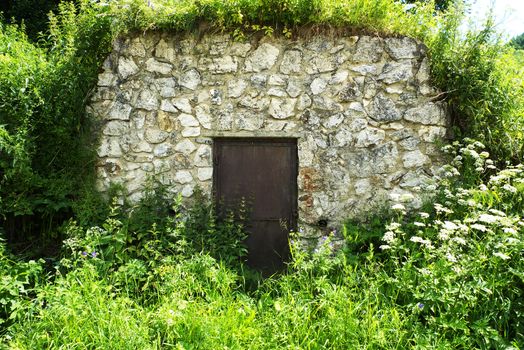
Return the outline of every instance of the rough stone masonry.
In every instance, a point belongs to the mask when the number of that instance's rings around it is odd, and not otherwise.
[[[265,37],[257,42],[235,41],[228,35],[207,34],[200,37],[190,34],[148,32],[114,41],[114,51],[106,60],[88,111],[101,122],[98,169],[99,189],[105,192],[112,182],[125,186],[132,202],[141,198],[147,177],[155,177],[175,193],[191,198],[197,185],[210,194],[212,187],[212,137],[291,137],[297,139],[299,164],[298,189],[299,226],[314,227],[319,220],[326,220],[334,227],[348,217],[357,215],[386,200],[392,195],[413,194],[419,203],[425,186],[431,182],[442,159],[436,144],[446,136],[447,117],[443,105],[432,100],[438,93],[429,83],[429,69],[425,45],[406,37],[341,36],[337,37],[320,36],[295,40]]]

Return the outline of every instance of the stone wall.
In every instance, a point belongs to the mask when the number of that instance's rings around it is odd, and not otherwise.
[[[116,40],[112,53],[105,62],[88,111],[101,120],[98,173],[100,190],[106,191],[111,182],[123,183],[133,201],[139,199],[147,177],[155,176],[173,191],[190,198],[198,184],[208,194],[212,187],[212,137],[227,136],[297,138],[299,163],[298,196],[300,226],[314,225],[323,218],[333,226],[350,216],[361,213],[392,195],[410,193],[418,198],[420,191],[434,176],[440,157],[435,141],[445,137],[447,120],[443,106],[431,100],[437,93],[429,84],[429,70],[425,46],[409,38],[383,38],[367,36],[336,37],[318,36],[306,39],[265,38],[250,42],[236,42],[227,35],[207,35],[175,34],[154,32]]]

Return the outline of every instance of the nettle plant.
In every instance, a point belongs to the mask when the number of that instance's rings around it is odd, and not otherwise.
[[[466,139],[464,145],[457,142],[452,145],[444,147],[444,151],[454,156],[453,161],[445,167],[438,194],[435,198],[432,213],[420,212],[407,219],[403,206],[395,203],[392,208],[399,214],[386,227],[380,248],[387,257],[383,262],[387,270],[393,272],[387,277],[389,293],[395,301],[413,311],[413,318],[420,326],[416,333],[419,344],[432,343],[438,339],[449,339],[451,346],[475,341],[474,347],[490,348],[509,345],[508,340],[518,343],[524,341],[524,221],[522,217],[524,193],[524,168],[522,164],[496,172],[492,161],[480,142]]]

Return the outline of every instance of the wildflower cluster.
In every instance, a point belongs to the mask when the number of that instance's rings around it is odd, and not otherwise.
[[[410,216],[400,215],[388,224],[382,238],[381,252],[389,257],[385,264],[390,264],[396,276],[391,279],[392,288],[397,288],[411,309],[418,309],[419,316],[436,326],[439,331],[449,332],[449,325],[446,320],[467,320],[472,317],[479,317],[480,309],[487,325],[483,332],[496,339],[501,326],[498,320],[515,315],[515,305],[508,304],[509,299],[521,306],[524,295],[520,287],[522,280],[507,271],[522,271],[524,267],[524,225],[523,212],[524,176],[522,164],[493,173],[495,168],[482,144],[472,140],[466,140],[466,146],[457,143],[443,149],[449,154],[454,155],[453,161],[443,169],[437,194],[428,213],[424,212],[414,213]],[[463,321],[461,332],[467,334],[479,331]],[[399,210],[399,204],[395,203],[391,209]],[[519,319],[518,324],[524,325],[524,319]],[[416,305],[425,305],[422,309]]]

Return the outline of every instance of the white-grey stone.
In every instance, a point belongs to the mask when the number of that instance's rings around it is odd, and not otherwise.
[[[169,135],[169,133],[161,130],[149,128],[144,131],[144,137],[147,142],[154,144],[160,143],[165,141]]]
[[[369,114],[370,118],[379,122],[387,122],[396,121],[402,119],[402,115],[392,100],[383,94],[378,94],[373,101],[369,110]]]
[[[200,136],[201,132],[200,127],[187,127],[183,129],[181,133],[183,137],[195,137]]]
[[[114,157],[116,158],[122,156],[122,151],[119,144],[119,140],[116,138],[111,137],[109,138],[103,138],[101,143],[97,151],[99,157]]]
[[[335,128],[337,127],[344,121],[345,117],[343,113],[339,113],[332,115],[326,120],[321,123],[327,128]]]
[[[423,83],[427,82],[430,78],[430,68],[429,63],[427,58],[424,58],[421,63],[417,73],[416,78],[419,83]]]
[[[194,157],[193,164],[198,167],[209,167],[213,164],[211,162],[211,157],[212,151],[211,146],[207,145],[200,145]]]
[[[180,193],[183,196],[181,197],[187,198],[191,197],[194,193],[194,186],[190,184],[186,184],[182,189]]]
[[[171,101],[164,99],[163,101],[162,99],[160,106],[160,110],[168,112],[175,113],[179,111],[175,108],[175,107]]]
[[[232,55],[242,57],[246,57],[247,53],[249,52],[251,48],[251,44],[249,42],[243,43],[238,42],[234,42],[231,46],[231,47],[230,51]]]
[[[295,98],[299,96],[303,91],[303,86],[301,82],[297,79],[289,79],[288,84],[286,90],[290,97]]]
[[[174,48],[171,44],[166,42],[164,39],[160,39],[160,40],[156,46],[155,51],[155,55],[156,57],[165,59],[171,62],[173,62],[174,61],[176,57],[176,53]]]
[[[306,94],[303,94],[298,98],[296,106],[299,111],[302,111],[308,108],[312,105],[312,101],[310,97]]]
[[[285,74],[295,73],[299,73],[302,68],[301,63],[302,65],[302,53],[297,50],[290,50],[285,52],[284,53],[283,58],[280,67],[280,71]]]
[[[200,181],[207,181],[212,179],[213,172],[213,168],[211,167],[206,167],[202,168],[198,168],[197,172],[197,176]]]
[[[176,90],[177,84],[176,79],[172,78],[159,78],[155,79],[155,84],[160,92],[160,96],[164,98],[167,98],[176,96]]]
[[[447,131],[445,127],[435,126],[424,126],[419,129],[418,134],[421,139],[426,142],[435,142],[441,140],[443,140],[446,136]]]
[[[329,81],[329,84],[337,84],[344,83],[347,79],[349,75],[349,72],[346,70],[339,70],[333,74]]]
[[[129,128],[129,123],[124,121],[114,120],[108,122],[105,126],[103,130],[103,134],[105,135],[114,136],[119,136],[124,134]]]
[[[156,146],[155,147],[153,152],[154,156],[159,157],[166,157],[172,154],[172,145],[169,143],[161,143]]]
[[[175,152],[176,151],[185,155],[189,155],[196,150],[196,146],[189,140],[187,139],[185,139],[176,144],[175,148]]]
[[[179,111],[190,114],[192,113],[192,107],[190,102],[188,98],[176,98],[178,99],[173,99],[173,104]]]
[[[246,130],[250,131],[259,130],[263,125],[264,121],[258,113],[241,112],[236,115],[236,125],[238,130]]]
[[[205,105],[199,105],[195,107],[195,114],[198,121],[203,128],[207,129],[211,129],[212,115],[211,117],[209,106]]]
[[[221,57],[213,58],[211,64],[208,65],[208,70],[215,74],[220,74],[236,72],[238,68],[238,64],[237,60],[233,57],[229,56],[223,56]]]
[[[273,117],[277,119],[286,119],[294,115],[294,109],[297,99],[288,99],[272,98],[269,107],[269,114]]]
[[[332,57],[319,54],[316,54],[311,57],[307,57],[305,60],[306,62],[305,67],[307,74],[312,74],[330,72],[335,70],[336,66]]]
[[[285,86],[287,82],[287,78],[283,75],[279,74],[273,74],[269,76],[267,84],[269,85],[280,86]]]
[[[264,97],[260,98],[261,97],[255,97],[255,98],[248,96],[246,96],[239,101],[239,105],[252,109],[260,111],[265,109],[269,106],[270,100],[269,102],[269,98]]]
[[[247,56],[245,63],[245,70],[248,72],[260,72],[269,69],[274,66],[277,60],[279,53],[279,49],[273,45],[266,43],[262,43],[257,49]]]
[[[406,59],[411,59],[417,57],[417,44],[415,40],[407,37],[400,38],[385,38],[385,48],[388,53],[393,60]]]
[[[140,153],[151,153],[153,150],[153,148],[148,142],[139,140],[139,141],[134,142],[130,145],[133,152]]]
[[[146,61],[146,70],[150,72],[158,73],[163,74],[169,74],[171,71],[173,67],[171,64],[157,61],[153,58],[150,58],[150,59]]]
[[[388,63],[386,64],[377,79],[381,80],[387,84],[392,84],[400,82],[410,82],[414,79],[413,71],[413,67],[410,61],[405,60],[400,62]]]
[[[117,69],[120,76],[124,80],[131,76],[136,74],[139,70],[138,66],[135,63],[132,58],[130,58],[120,57],[118,61],[118,67]]]
[[[113,105],[109,111],[108,115],[108,119],[111,120],[129,120],[132,109],[130,105],[122,103],[118,101],[116,101]]]
[[[189,114],[188,114],[183,113],[178,116],[178,119],[183,127],[192,127],[199,126],[199,123],[196,118]]]
[[[242,94],[248,86],[248,82],[243,79],[235,79],[233,80],[229,80],[227,84],[228,92],[228,96],[236,98],[241,96]]]
[[[182,74],[179,79],[179,85],[188,89],[192,90],[196,90],[199,85],[201,84],[201,76],[199,72],[195,69],[190,69]]]
[[[176,172],[174,177],[174,181],[181,184],[185,184],[189,183],[193,181],[193,178],[189,170],[181,170]]]
[[[364,149],[354,154],[348,154],[348,168],[349,174],[361,178],[375,175],[388,173],[394,170],[397,166],[399,153],[396,144],[393,142],[389,142],[371,149]]]
[[[317,95],[323,92],[324,92],[325,89],[327,85],[327,81],[325,79],[318,77],[317,76],[312,82],[310,86],[311,91],[313,95]]]
[[[210,99],[212,104],[218,105],[222,104],[222,94],[221,90],[217,89],[211,89],[210,91],[210,95],[211,99]]]
[[[358,41],[356,46],[356,50],[353,58],[355,62],[369,62],[374,63],[380,61],[382,56],[383,52],[382,40],[377,37],[361,36]]]
[[[385,139],[385,131],[380,129],[372,128],[368,128],[359,132],[356,137],[356,147],[367,147],[378,144]]]
[[[413,168],[422,166],[428,163],[430,159],[419,150],[414,151],[407,152],[403,155],[402,159],[404,167],[409,168]]]
[[[365,178],[366,179],[360,179],[356,180],[354,185],[355,193],[358,195],[362,195],[366,198],[368,198],[372,196],[372,192],[373,188],[369,179]]]
[[[98,86],[111,86],[115,84],[117,79],[117,77],[111,72],[106,71],[106,72],[99,74],[98,79]]]
[[[267,91],[267,95],[270,96],[283,97],[287,97],[288,95],[284,89],[277,87],[272,87]]]
[[[157,110],[159,107],[159,101],[157,96],[153,91],[146,89],[145,89],[141,91],[135,104],[135,107],[140,109],[151,110]]]
[[[404,119],[411,122],[418,123],[426,125],[433,125],[446,126],[446,117],[442,107],[443,106],[430,102],[421,106],[415,107],[406,111],[404,115]]]

